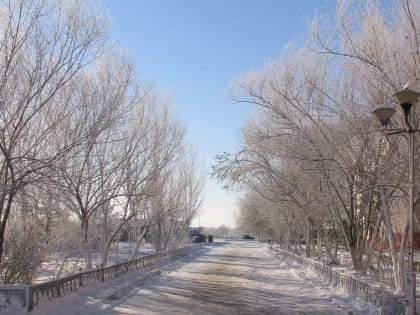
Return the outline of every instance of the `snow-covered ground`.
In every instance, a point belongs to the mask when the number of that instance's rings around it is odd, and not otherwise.
[[[84,257],[79,253],[76,254],[64,260],[63,261],[62,253],[56,253],[52,252],[50,260],[41,264],[37,271],[38,274],[33,283],[42,283],[51,280],[57,279],[57,275],[61,278],[67,276],[86,270],[86,262]],[[118,242],[116,245],[111,247],[108,259],[108,266],[122,262],[127,261],[129,254],[129,242]],[[143,244],[139,249],[137,253],[137,257],[153,254],[155,251],[152,244],[148,243],[149,244]],[[101,264],[101,257],[99,252],[92,252],[92,264],[95,268]]]
[[[175,260],[163,262],[144,271],[128,274],[123,277],[97,285],[83,288],[77,292],[49,302],[45,301],[35,307],[31,315],[50,314],[171,314],[377,314],[376,310],[356,303],[347,296],[337,291],[328,284],[309,277],[305,270],[288,264],[270,253],[269,249],[254,241],[228,241],[205,245],[200,251]],[[7,314],[19,314],[10,312]]]

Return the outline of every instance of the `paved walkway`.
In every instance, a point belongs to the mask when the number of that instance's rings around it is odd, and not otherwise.
[[[267,314],[277,315],[284,314],[320,314],[324,315],[337,314],[362,314],[350,302],[333,292],[329,286],[316,280],[304,281],[299,278],[296,269],[290,269],[288,265],[271,255],[261,244],[251,241],[237,241],[235,242],[216,243],[211,246],[206,245],[200,252],[163,265],[147,272],[154,275],[146,279],[140,274],[127,275],[117,283],[102,284],[109,287],[91,289],[92,292],[79,290],[76,297],[70,297],[54,301],[62,305],[46,305],[44,310],[41,305],[38,312],[51,314],[115,314],[148,315],[197,314],[244,315]]]

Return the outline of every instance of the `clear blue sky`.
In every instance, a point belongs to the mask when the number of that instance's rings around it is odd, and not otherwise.
[[[235,152],[240,146],[240,128],[247,116],[252,112],[249,106],[234,103],[230,98],[229,91],[230,82],[252,70],[261,69],[267,60],[280,55],[283,47],[290,42],[299,43],[299,38],[305,31],[308,22],[317,12],[334,11],[335,2],[330,0],[159,0],[105,0],[105,5],[111,19],[111,35],[120,45],[136,64],[139,80],[154,82],[158,92],[162,95],[170,95],[174,111],[188,128],[188,139],[196,148],[208,171],[214,162],[214,156],[224,151]],[[199,224],[206,226],[233,225],[237,194],[222,191],[213,180],[209,180],[205,189],[205,200]]]

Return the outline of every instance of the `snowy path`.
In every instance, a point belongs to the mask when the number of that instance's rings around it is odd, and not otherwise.
[[[60,311],[56,310],[57,314],[138,314],[142,315],[157,314],[264,314],[347,314],[349,310],[354,314],[361,313],[350,305],[351,301],[335,294],[328,286],[315,280],[310,283],[299,278],[296,269],[291,269],[256,242],[237,241],[228,243],[220,243],[205,247],[201,254],[183,258],[178,262],[167,264],[154,271],[157,276],[145,281],[139,281],[132,275],[130,280],[132,285],[119,286],[112,284],[115,288],[87,293],[90,297],[82,296],[80,291],[78,300],[67,301],[68,307],[61,305]],[[39,304],[39,310],[33,313],[46,311],[50,314],[56,314],[51,308],[45,309]]]

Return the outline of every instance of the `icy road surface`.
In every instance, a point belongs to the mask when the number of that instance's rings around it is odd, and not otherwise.
[[[176,262],[167,263],[149,271],[155,276],[141,281],[138,275],[127,275],[125,280],[119,279],[120,283],[108,284],[112,286],[91,292],[77,292],[78,297],[64,298],[60,301],[53,301],[58,305],[40,305],[33,310],[35,314],[98,314],[137,314],[142,315],[157,314],[161,315],[172,314],[227,314],[231,315],[260,314],[366,314],[366,310],[362,312],[351,305],[352,301],[336,293],[328,285],[318,281],[301,279],[298,269],[292,269],[259,243],[251,241],[237,241],[206,245],[200,252],[182,258]]]

